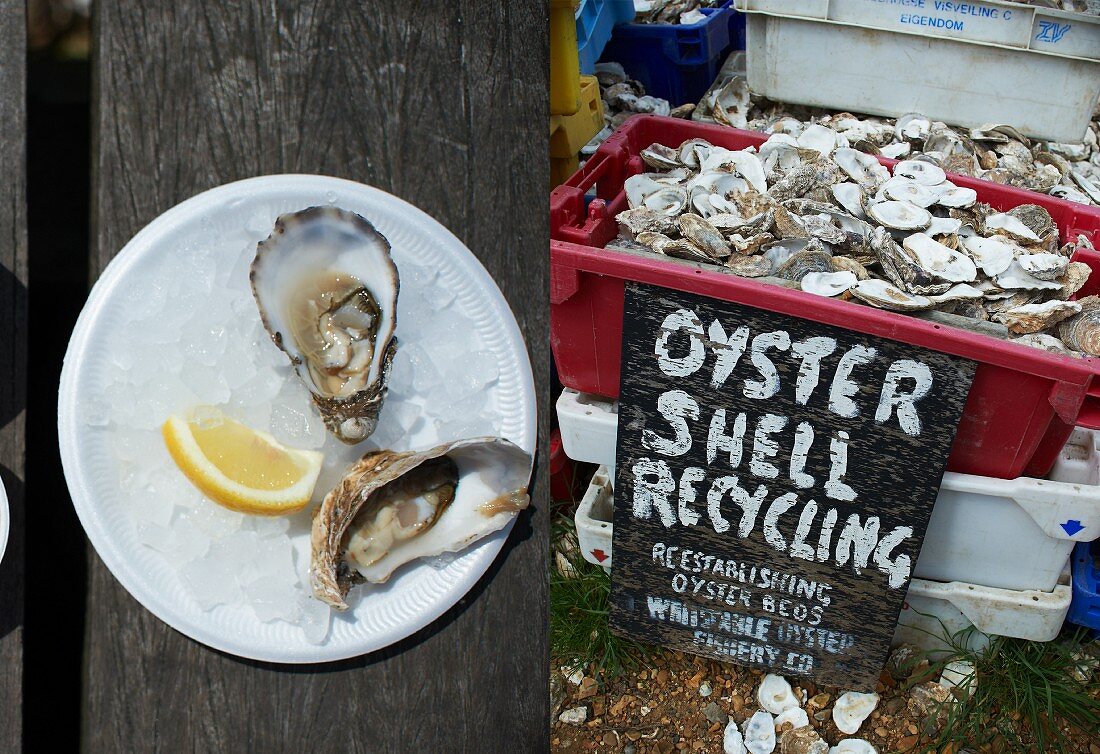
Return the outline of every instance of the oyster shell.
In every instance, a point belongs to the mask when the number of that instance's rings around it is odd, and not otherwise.
[[[856,733],[862,724],[870,715],[880,701],[877,693],[846,692],[838,698],[833,708],[832,717],[838,729],[842,732],[850,735]]]
[[[923,233],[915,233],[904,239],[902,246],[914,262],[919,265],[923,273],[934,279],[952,282],[969,282],[975,280],[977,272],[974,261],[967,256],[951,249]]]
[[[398,567],[415,559],[463,549],[471,543],[504,527],[529,501],[526,489],[531,469],[531,455],[506,440],[486,436],[446,443],[422,452],[372,451],[350,467],[343,480],[326,496],[312,522],[310,582],[315,596],[340,611],[347,608],[345,598],[352,585],[365,581],[383,584]]]
[[[942,183],[946,178],[945,172],[939,167],[923,159],[913,159],[899,162],[894,166],[893,175],[909,178],[925,186],[932,186]]]
[[[924,296],[913,296],[890,284],[883,280],[877,279],[870,279],[856,282],[849,290],[854,296],[875,307],[895,311],[919,311],[932,308],[934,304],[930,299]]]
[[[1067,268],[1069,260],[1065,257],[1057,254],[1047,253],[1039,253],[1035,254],[1025,254],[1018,257],[1018,261],[1023,269],[1032,276],[1041,280],[1054,280],[1064,274]]]
[[[723,750],[724,754],[746,754],[746,749],[744,743],[744,739],[736,721],[730,720],[727,724],[723,734]]]
[[[937,199],[937,203],[942,206],[952,208],[964,208],[972,206],[977,200],[977,192],[972,188],[953,186],[940,193]]]
[[[714,259],[725,259],[730,253],[730,247],[721,233],[710,223],[700,216],[688,213],[679,216],[677,222],[682,236]]]
[[[1039,236],[1017,217],[1007,213],[994,213],[985,218],[985,227],[990,232],[1006,236],[1018,242],[1032,243],[1041,241]]]
[[[857,283],[858,279],[855,273],[847,270],[835,272],[811,272],[804,274],[799,282],[802,290],[810,293],[827,297],[837,296],[844,293]]]
[[[283,350],[310,391],[327,429],[343,442],[353,444],[362,441],[374,431],[387,389],[386,382],[397,344],[395,335],[399,278],[387,241],[363,216],[333,207],[315,207],[278,217],[272,234],[258,245],[250,273],[251,286],[265,327],[276,345]]]
[[[806,725],[784,733],[780,743],[780,754],[828,754],[829,747],[812,726]]]
[[[1056,282],[1037,278],[1026,271],[1018,260],[1014,260],[1006,270],[994,277],[996,284],[1003,289],[1009,289],[1018,290],[1022,289],[1031,290],[1058,290],[1063,286]]]
[[[667,233],[673,231],[676,227],[674,219],[666,215],[643,206],[622,211],[615,217],[621,233],[630,240],[636,240],[639,234],[646,232]]]
[[[1006,325],[1010,332],[1017,334],[1032,334],[1052,327],[1063,320],[1081,312],[1081,304],[1076,302],[1053,300],[1042,303],[1019,306],[997,314],[993,319]]]
[[[806,711],[799,707],[794,707],[776,715],[774,722],[777,731],[782,735],[790,731],[809,725],[809,719]]]
[[[877,750],[867,740],[856,738],[848,738],[840,741],[838,745],[829,749],[829,754],[877,754]]]
[[[886,227],[899,230],[922,230],[928,227],[932,219],[931,214],[925,209],[908,202],[890,200],[877,203],[870,206],[867,210],[867,214],[876,222]]]
[[[1092,356],[1100,356],[1100,296],[1090,296],[1078,301],[1081,307],[1081,311],[1075,315],[1062,321],[1058,328],[1058,335],[1063,343],[1073,349],[1081,351]]]
[[[1041,333],[1023,335],[1011,341],[1017,343],[1059,354],[1066,355],[1074,355],[1059,338],[1049,335]]]
[[[763,709],[773,714],[777,715],[800,706],[798,698],[794,694],[790,683],[781,676],[773,674],[766,674],[762,680],[757,691],[757,701]]]
[[[750,754],[771,754],[774,750],[776,743],[775,725],[773,715],[766,711],[760,709],[744,723],[744,746]]]
[[[998,238],[983,238],[979,236],[973,236],[962,239],[962,245],[970,256],[986,275],[995,276],[1005,272],[1013,262],[1016,248],[1013,244]]]
[[[888,169],[879,163],[875,157],[851,148],[838,148],[833,154],[833,159],[842,170],[857,184],[865,190],[874,191],[879,185],[888,180],[890,175]]]
[[[806,248],[805,250],[794,253],[776,269],[775,276],[797,282],[801,281],[804,276],[812,272],[823,272],[827,273],[833,271],[830,253],[823,251]]]

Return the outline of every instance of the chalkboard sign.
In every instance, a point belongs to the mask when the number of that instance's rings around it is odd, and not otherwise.
[[[628,284],[625,302],[615,496],[611,628],[632,638],[722,660],[857,689],[871,689],[881,672],[973,375],[975,363],[917,347],[737,304],[640,284]]]

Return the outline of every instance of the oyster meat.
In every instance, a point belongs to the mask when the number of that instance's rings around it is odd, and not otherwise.
[[[333,207],[314,207],[279,217],[270,236],[258,244],[250,275],[252,289],[264,324],[275,344],[286,353],[297,373],[309,389],[327,429],[345,443],[354,444],[366,439],[374,430],[385,396],[389,368],[398,345],[395,335],[399,278],[387,241],[363,216]]]
[[[530,502],[526,491],[531,469],[532,456],[505,439],[482,437],[450,442],[419,452],[372,451],[350,467],[343,480],[326,496],[312,522],[310,582],[315,596],[339,611],[348,608],[345,598],[353,585],[364,582],[384,583],[398,567],[418,558],[458,551],[503,527]]]

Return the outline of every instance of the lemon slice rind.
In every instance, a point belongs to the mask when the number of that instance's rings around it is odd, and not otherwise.
[[[291,486],[275,490],[258,490],[230,479],[207,458],[193,436],[188,421],[181,415],[172,415],[162,425],[162,435],[170,454],[182,473],[207,496],[224,507],[243,513],[274,516],[299,511],[308,505],[321,470],[323,455],[318,452],[288,448],[280,444],[268,433],[250,429],[258,438],[296,459],[304,470],[301,478]]]

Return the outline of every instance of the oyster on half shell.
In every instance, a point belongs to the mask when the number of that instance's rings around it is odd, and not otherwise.
[[[361,582],[384,583],[397,568],[417,558],[458,551],[505,526],[530,501],[526,491],[531,469],[531,455],[507,440],[488,436],[449,442],[427,450],[415,452],[376,451],[368,453],[350,467],[343,480],[326,496],[312,523],[310,578],[314,596],[338,610],[347,609],[346,597],[351,587]]]
[[[354,444],[364,440],[374,431],[385,395],[390,364],[398,346],[395,335],[399,278],[387,241],[363,216],[333,207],[314,207],[279,217],[270,236],[258,244],[250,275],[252,289],[264,324],[275,344],[286,353],[300,378],[307,386],[328,430],[345,443]]]

